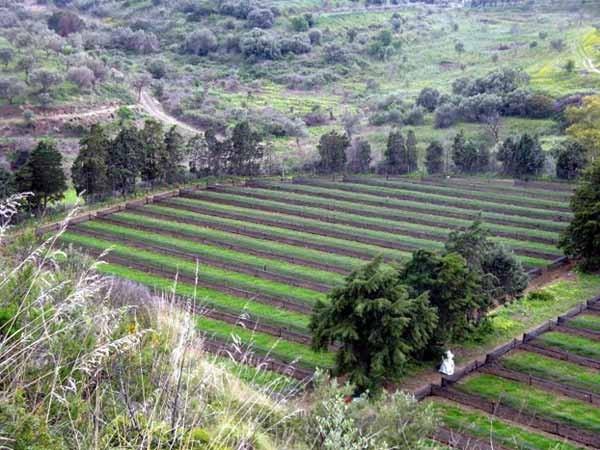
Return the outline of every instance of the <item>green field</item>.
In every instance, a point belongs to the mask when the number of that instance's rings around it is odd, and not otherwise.
[[[456,385],[459,390],[468,393],[478,395],[490,401],[500,401],[504,404],[520,411],[524,411],[530,414],[540,415],[546,418],[558,421],[594,433],[600,433],[600,409],[588,403],[572,399],[520,383],[485,374],[477,374]]]
[[[261,181],[261,187],[190,191],[181,196],[116,213],[72,227],[62,237],[63,242],[97,254],[110,247],[109,263],[100,267],[103,272],[141,283],[159,291],[194,299],[199,305],[229,314],[230,319],[198,319],[198,326],[219,340],[231,340],[235,334],[245,343],[252,342],[260,353],[266,354],[278,337],[271,327],[296,332],[309,340],[309,310],[318,301],[327,301],[327,291],[343,282],[345,274],[377,255],[383,255],[389,261],[402,261],[414,250],[421,248],[441,249],[448,232],[471,223],[468,218],[477,216],[479,208],[495,209],[510,199],[531,203],[536,195],[548,199],[535,210],[548,215],[548,219],[528,218],[524,208],[495,215],[516,224],[522,223],[551,229],[564,225],[551,219],[565,204],[568,194],[557,184],[557,190],[513,187],[505,193],[501,184],[487,184],[482,191],[472,190],[465,179],[458,179],[451,185],[405,179],[389,181],[370,177],[359,183],[334,183],[319,178],[295,184]],[[490,232],[505,233],[495,239],[514,248],[517,256],[526,266],[544,267],[559,253],[552,243],[557,231],[541,231],[521,226],[491,223]],[[305,367],[330,366],[333,362],[331,353],[317,354],[304,344],[281,340],[272,355],[288,363],[294,354]],[[414,195],[423,214],[417,216],[431,225],[411,224],[411,214],[396,208],[396,200],[387,203],[392,194]],[[435,203],[450,197],[458,206],[448,207],[449,214],[459,210],[465,218],[449,219],[438,214],[447,208]],[[259,324],[256,334],[239,326],[233,318],[245,316]],[[480,192],[481,202],[467,202],[470,192]],[[348,200],[327,200],[332,193]],[[383,204],[377,205],[362,204],[362,198]],[[379,194],[377,183],[389,185]],[[548,238],[546,242],[535,241],[536,237]],[[528,256],[529,252],[538,252],[540,256]],[[291,192],[297,187],[302,193]]]
[[[554,359],[534,353],[524,351],[512,353],[502,358],[501,363],[506,368],[554,382],[560,383],[594,393],[600,394],[600,374],[595,370],[583,367],[576,364],[563,361],[559,363]]]
[[[439,415],[444,426],[455,431],[465,433],[469,435],[510,449],[521,450],[576,450],[582,448],[571,444],[521,427],[517,425],[479,411],[448,402],[435,399],[433,402],[435,409]]]

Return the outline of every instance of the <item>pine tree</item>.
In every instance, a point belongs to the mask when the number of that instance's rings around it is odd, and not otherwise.
[[[539,174],[543,167],[545,162],[545,155],[537,137],[533,137],[528,134],[523,134],[517,141],[511,138],[507,138],[499,150],[496,158],[503,163],[503,173],[519,178],[525,178]]]
[[[234,127],[230,140],[230,152],[228,160],[229,172],[234,175],[245,176],[255,176],[259,174],[260,166],[260,162],[263,156],[263,148],[260,135],[252,130],[248,122],[244,121],[239,123]]]
[[[83,192],[86,199],[96,199],[110,191],[110,186],[108,178],[108,169],[107,164],[108,150],[111,143],[103,128],[100,125],[96,124],[91,127],[89,134],[80,141],[80,148],[79,153],[72,166],[71,171],[71,175],[74,187],[78,195]]]
[[[0,166],[0,201],[1,201],[16,193],[16,189],[15,180],[14,174]],[[0,224],[2,224],[2,220],[0,218]]]
[[[436,310],[439,321],[443,326],[436,329],[432,340],[428,342],[427,351],[439,354],[451,339],[464,338],[474,320],[479,314],[481,306],[477,295],[479,280],[476,274],[470,271],[464,258],[455,252],[441,255],[425,250],[417,250],[401,272],[400,281],[410,287],[410,296],[419,296],[427,293],[429,297],[429,302]]]
[[[123,128],[116,137],[109,147],[107,159],[109,178],[113,191],[120,191],[124,197],[128,193],[135,192],[136,180],[139,175],[144,159],[144,145],[140,138],[137,130],[133,128]]]
[[[145,121],[144,128],[140,131],[139,136],[142,147],[142,157],[140,171],[142,180],[153,184],[163,182],[165,178],[166,167],[163,166],[164,162],[167,158],[162,125],[160,122],[151,119]]]
[[[346,164],[346,151],[350,145],[350,141],[346,135],[332,131],[322,135],[317,148],[320,156],[320,170],[324,173],[334,173],[341,172],[344,168]]]
[[[444,149],[442,145],[437,141],[431,142],[426,151],[426,160],[425,164],[429,174],[437,174],[443,172],[444,168],[444,160],[443,162]]]
[[[566,255],[579,259],[581,268],[591,271],[600,269],[600,160],[596,160],[581,176],[579,184],[571,201],[571,206],[574,216],[571,222],[562,234],[559,246],[563,249]]]
[[[189,161],[189,166],[190,172],[198,176],[206,175],[210,173],[210,158],[208,145],[203,135],[196,135],[188,140],[186,151]]]
[[[413,130],[409,130],[407,135],[406,144],[406,160],[405,164],[407,168],[409,173],[416,171],[418,168],[418,154],[416,136]]]
[[[402,374],[411,355],[422,350],[429,341],[437,325],[437,318],[434,307],[430,307],[426,293],[412,298],[408,295],[406,287],[399,283],[398,274],[393,268],[383,265],[381,257],[357,270],[347,277],[345,285],[334,289],[330,295],[330,303],[317,302],[310,326],[313,338],[312,343],[314,349],[325,349],[329,344],[340,343],[341,347],[336,356],[336,365],[335,370],[337,374],[348,374],[351,382],[361,391],[377,392],[381,387],[382,380],[393,378]]]
[[[64,198],[64,193],[67,189],[66,179],[62,165],[62,156],[53,142],[44,140],[39,142],[35,149],[32,151],[25,165],[20,168],[16,175],[17,188],[19,192],[31,192],[35,195],[29,198],[28,202],[31,208],[37,210],[39,214],[46,208],[49,202],[59,201]]]
[[[371,161],[371,147],[368,141],[359,138],[354,140],[351,150],[351,156],[349,159],[348,167],[351,173],[365,173],[369,172]]]
[[[400,131],[393,131],[389,133],[386,149],[384,152],[384,163],[386,174],[394,175],[406,173],[408,172],[408,168],[406,164],[406,147],[403,135]]]
[[[166,134],[164,138],[165,151],[164,156],[160,163],[165,175],[165,182],[171,184],[180,181],[181,177],[181,165],[183,161],[184,154],[183,141],[183,137],[177,131],[176,126],[172,126]]]

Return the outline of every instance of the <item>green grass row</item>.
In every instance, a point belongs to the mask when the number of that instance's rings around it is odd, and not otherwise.
[[[361,177],[364,182],[360,180],[349,182],[350,185],[369,186],[376,186],[386,188],[393,189],[400,193],[407,191],[405,190],[434,194],[446,195],[460,198],[467,196],[494,203],[509,204],[514,201],[523,203],[537,209],[546,208],[551,209],[568,207],[568,201],[551,200],[526,196],[522,192],[518,194],[504,194],[501,188],[496,192],[489,192],[472,190],[467,187],[460,188],[418,183],[413,181],[395,180],[391,181],[385,179]]]
[[[402,211],[396,208],[383,207],[357,203],[351,201],[337,200],[322,198],[316,195],[308,195],[275,190],[244,188],[244,192],[254,193],[269,197],[269,200],[250,199],[246,196],[246,200],[250,202],[268,202],[279,207],[302,207],[302,206],[290,204],[290,201],[306,202],[313,208],[324,210],[331,208],[343,209],[355,212],[357,216],[362,218],[367,217],[373,218],[379,216],[393,217],[397,221],[410,223],[410,219],[421,219],[447,227],[457,228],[470,226],[477,216],[473,215],[473,220],[461,219],[433,214],[431,210],[438,210],[429,206],[429,214],[408,211]],[[485,226],[493,232],[498,231],[526,236],[537,236],[552,240],[558,240],[558,233],[521,227],[498,224],[486,222]],[[206,191],[201,194],[218,195],[213,191]],[[339,214],[331,210],[331,214]]]
[[[332,237],[313,233],[297,231],[279,227],[249,222],[239,219],[232,219],[204,214],[197,212],[170,207],[166,206],[148,205],[144,207],[145,211],[171,216],[175,219],[183,218],[208,222],[216,226],[220,225],[233,226],[241,230],[266,233],[275,238],[290,238],[318,245],[325,245],[341,250],[350,249],[364,253],[369,259],[378,255],[383,255],[391,260],[401,261],[409,257],[411,251],[407,251],[382,247],[372,244]],[[444,243],[412,239],[410,244],[405,240],[405,244],[414,246],[414,250],[421,248],[428,248],[432,250],[438,250],[442,248]],[[520,255],[518,259],[527,267],[545,267],[548,263],[548,259]],[[366,230],[364,234],[381,239],[390,239],[397,236],[387,233],[379,233]],[[118,213],[113,216],[119,218],[126,217],[134,223],[137,219],[123,215],[129,213]],[[170,223],[173,231],[182,231],[183,227]],[[236,207],[229,207],[231,211],[241,213],[240,209]],[[137,213],[136,217],[149,218]],[[322,223],[324,230],[328,224]],[[426,242],[430,245],[420,245]],[[360,235],[356,230],[354,234]],[[400,239],[394,239],[397,243]],[[213,205],[211,202],[206,205]],[[168,224],[170,222],[162,220]]]
[[[410,216],[406,216],[403,222],[341,212],[334,212],[324,209],[292,205],[282,205],[276,202],[251,198],[246,196],[205,191],[201,193],[196,199],[184,198],[173,198],[169,203],[187,206],[199,206],[213,210],[221,210],[227,212],[237,212],[259,218],[263,217],[271,219],[283,217],[282,215],[301,213],[309,213],[336,220],[345,220],[353,223],[365,225],[371,224],[390,228],[390,233],[396,233],[427,232],[444,241],[452,229],[441,223],[439,227],[416,224],[410,222]],[[553,245],[510,238],[498,237],[495,240],[515,249],[536,250],[558,255],[560,251]],[[212,203],[208,203],[209,200],[231,200],[242,203],[251,208],[255,205],[281,209],[282,213],[275,213],[245,209],[241,207],[221,204],[217,207]],[[325,227],[320,220],[312,219],[305,219],[297,216],[293,216],[294,223],[302,223],[312,226]],[[326,229],[336,229],[347,232],[356,232],[347,226],[336,225],[330,222],[326,222]],[[418,239],[418,241],[429,243],[427,239]],[[405,237],[401,239],[412,239],[407,243],[412,243],[413,238]],[[424,244],[421,248],[427,248]],[[354,224],[349,226],[354,228]],[[361,230],[365,230],[357,226]]]
[[[133,225],[140,224],[160,227],[161,230],[187,233],[195,237],[216,240],[226,245],[235,245],[252,250],[268,252],[276,255],[300,258],[310,261],[325,263],[344,269],[356,268],[365,263],[363,260],[347,256],[333,254],[325,252],[272,241],[264,239],[260,239],[218,230],[202,226],[156,219],[146,216],[127,213],[121,213],[110,216]],[[167,212],[174,213],[171,208]],[[157,213],[163,211],[154,209]]]
[[[568,321],[568,325],[572,327],[594,331],[600,332],[600,315],[588,314],[583,313],[579,315]]]
[[[508,205],[491,201],[478,200],[437,194],[427,193],[411,190],[401,190],[379,186],[372,186],[361,184],[344,183],[325,181],[320,180],[318,186],[339,190],[362,193],[381,196],[402,194],[409,195],[417,201],[430,202],[436,201],[443,202],[448,202],[454,206],[464,208],[500,211],[509,214],[519,213],[526,216],[533,212],[550,220],[557,214],[557,212],[548,210],[522,206]],[[560,213],[567,216],[570,213]]]
[[[522,450],[577,450],[582,448],[518,426],[514,424],[476,410],[463,407],[453,403],[433,400],[434,408],[443,425],[448,429],[463,433],[509,449]]]
[[[225,270],[205,264],[197,264],[193,261],[144,250],[123,244],[81,235],[71,232],[66,232],[62,238],[65,242],[92,248],[99,250],[111,249],[111,253],[135,262],[149,265],[157,268],[184,274],[198,279],[221,284],[225,286],[233,286],[253,292],[266,294],[284,298],[291,298],[310,305],[314,304],[317,300],[326,301],[326,295],[309,289],[297,287],[244,274]]]
[[[105,274],[129,280],[149,287],[161,293],[172,294],[193,300],[199,305],[237,315],[250,315],[252,319],[263,323],[287,328],[302,332],[307,332],[310,316],[301,313],[282,309],[269,305],[234,296],[200,286],[162,277],[124,266],[110,263],[100,264],[98,270]]]
[[[358,238],[365,237],[382,240],[388,242],[395,242],[399,244],[404,244],[418,248],[441,249],[444,245],[439,242],[402,235],[352,226],[326,222],[314,219],[310,219],[279,213],[268,212],[254,209],[215,203],[210,201],[204,201],[197,199],[182,198],[174,200],[174,203],[180,204],[184,206],[196,206],[217,213],[233,213],[241,215],[250,219],[263,220],[268,220],[284,226],[289,225],[297,225],[320,229],[325,233],[331,231],[347,234],[352,237],[356,236]]]
[[[559,202],[568,202],[572,194],[572,190],[564,190],[564,186],[568,186],[572,189],[574,185],[566,184],[562,182],[555,182],[556,190],[535,185],[528,185],[520,187],[515,185],[513,179],[489,178],[478,176],[472,177],[461,177],[440,178],[430,177],[423,180],[408,177],[396,178],[390,178],[386,181],[392,184],[398,182],[404,182],[428,186],[433,186],[445,188],[465,190],[469,192],[475,191],[480,192],[506,193],[519,197],[545,198]],[[358,178],[370,181],[384,181],[381,177],[376,175],[355,175],[354,178]]]
[[[319,245],[324,245],[341,249],[339,250],[349,249],[365,253],[370,257],[374,257],[381,254],[391,259],[400,261],[408,257],[409,253],[393,249],[389,249],[373,245],[324,236],[317,234],[295,231],[277,227],[250,223],[244,221],[210,216],[183,210],[152,205],[144,206],[145,211],[158,213],[171,216],[175,221],[178,218],[197,219],[217,225],[233,226],[241,230],[245,230],[257,232],[266,233],[274,238],[290,238]],[[179,224],[175,223],[175,229],[181,228]],[[121,218],[122,216],[120,212],[114,216]],[[139,213],[136,217],[143,217]]]
[[[537,339],[545,345],[557,348],[564,351],[567,351],[576,355],[588,358],[600,360],[600,342],[576,335],[553,331],[542,334]]]
[[[306,367],[317,367],[328,368],[334,365],[335,354],[331,352],[315,352],[308,346],[293,342],[282,340],[267,334],[258,332],[233,325],[223,322],[203,317],[198,317],[196,321],[198,328],[209,336],[213,336],[221,340],[231,341],[235,335],[239,337],[244,344],[250,351],[264,355],[269,354],[285,362],[293,362],[298,361],[298,364]]]
[[[284,192],[293,191],[300,192],[308,195],[319,196],[325,194],[335,195],[337,199],[342,199],[356,203],[367,202],[374,202],[385,203],[388,208],[400,207],[398,208],[408,207],[425,212],[430,214],[434,212],[444,215],[444,213],[465,215],[476,219],[481,216],[482,220],[495,220],[510,221],[510,223],[527,225],[539,227],[547,231],[560,231],[566,227],[567,223],[556,222],[549,220],[528,217],[526,213],[522,215],[515,215],[514,211],[503,213],[488,211],[484,209],[462,208],[444,205],[434,205],[426,201],[406,200],[391,198],[381,195],[365,194],[357,192],[352,192],[330,188],[324,188],[315,186],[279,183],[268,184]]]
[[[177,238],[164,234],[147,232],[133,228],[95,221],[89,221],[80,225],[84,229],[110,234],[117,238],[121,237],[140,243],[147,243],[192,253],[196,255],[218,260],[219,262],[236,264],[240,263],[250,266],[254,269],[321,283],[328,285],[335,285],[343,282],[343,276],[338,274],[294,264],[279,260],[260,257],[241,252],[201,243]]]
[[[487,374],[477,374],[456,385],[458,390],[483,397],[489,401],[495,402],[501,400],[502,404],[509,406],[519,411],[526,411],[531,414],[538,415],[551,420],[555,420],[594,433],[600,433],[600,409],[586,402],[565,397],[520,383]]]
[[[565,361],[557,361],[556,359],[531,352],[519,351],[510,354],[501,359],[503,367],[554,382],[560,383],[577,388],[600,394],[600,373],[596,370]]]
[[[225,369],[234,375],[239,379],[263,391],[267,394],[275,392],[294,392],[304,388],[304,384],[295,379],[282,374],[236,362],[230,358],[222,357],[214,357],[211,361],[216,365]]]

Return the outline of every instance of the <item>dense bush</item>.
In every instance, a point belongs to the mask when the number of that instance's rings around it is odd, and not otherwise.
[[[439,91],[433,88],[424,88],[420,93],[417,99],[416,104],[423,107],[430,112],[433,112],[436,108],[440,99],[440,95]]]
[[[275,18],[273,13],[271,10],[262,8],[258,8],[251,10],[247,17],[248,25],[253,28],[255,27],[258,28],[267,29],[272,27],[274,23]]]
[[[279,39],[263,30],[259,29],[254,29],[249,32],[242,35],[239,42],[241,52],[247,57],[255,57],[261,59],[277,59],[281,58],[282,54],[281,44]]]
[[[184,47],[185,52],[195,55],[204,56],[216,50],[218,46],[218,42],[216,37],[213,32],[207,29],[195,31],[186,36]]]

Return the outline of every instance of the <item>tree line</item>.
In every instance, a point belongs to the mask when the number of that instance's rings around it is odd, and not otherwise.
[[[537,137],[526,133],[517,137],[509,137],[502,142],[493,154],[489,146],[466,137],[462,130],[456,134],[448,149],[440,141],[433,141],[425,148],[424,169],[430,174],[450,173],[471,174],[491,172],[493,157],[500,164],[502,174],[517,178],[530,178],[540,175],[546,165],[546,155]],[[314,168],[325,175],[347,171],[351,173],[367,173],[374,170],[380,174],[389,175],[403,175],[419,170],[419,160],[416,136],[414,130],[408,130],[405,136],[398,128],[389,133],[386,146],[383,152],[383,160],[375,167],[371,168],[372,152],[370,144],[362,138],[357,138],[351,141],[349,135],[334,131],[322,135],[318,144],[319,160]],[[571,180],[576,178],[587,164],[586,152],[584,147],[572,140],[567,140],[552,151],[556,161],[556,176],[561,179]]]
[[[259,174],[264,153],[264,145],[260,134],[252,130],[247,122],[241,122],[234,126],[231,135],[220,137],[211,129],[186,141],[174,126],[166,130],[160,122],[150,119],[140,127],[128,124],[119,126],[115,134],[111,132],[112,126],[92,125],[80,141],[78,154],[71,168],[71,180],[76,193],[83,196],[87,202],[94,202],[118,195],[125,196],[135,193],[138,186],[149,187],[177,184],[195,177],[214,175],[254,176]],[[52,203],[62,200],[68,187],[68,180],[65,174],[63,158],[55,143],[51,140],[41,140],[31,152],[26,151],[18,152],[10,171],[0,167],[0,198],[5,198],[17,192],[30,192],[34,194],[27,201],[29,210],[40,214]]]

